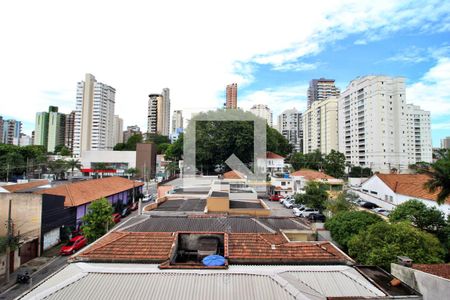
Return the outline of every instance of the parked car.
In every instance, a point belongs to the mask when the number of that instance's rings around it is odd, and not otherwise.
[[[283,205],[287,208],[293,208],[294,204],[295,204],[295,200],[294,199],[290,199],[292,200],[284,201]]]
[[[320,213],[311,213],[310,215],[309,213],[308,220],[309,220],[313,222],[323,222],[321,223],[325,222],[326,218],[325,215],[324,215]]]
[[[69,242],[60,249],[60,254],[63,255],[69,255],[73,254],[78,250],[82,248],[87,244],[87,240],[84,236],[80,235],[78,235],[69,240]]]
[[[280,199],[285,198],[281,195],[277,194],[273,195],[269,198],[269,200],[274,201],[280,201]]]
[[[379,206],[371,202],[366,202],[362,204],[361,203],[361,207],[363,207],[369,209],[373,209],[378,207]]]
[[[301,206],[293,208],[293,214],[296,216],[300,216],[302,212],[306,209],[308,208],[303,205],[301,205]]]
[[[390,211],[386,209],[378,207],[371,210],[373,211],[373,212],[381,214],[385,216],[388,216],[390,213]]]
[[[319,213],[319,211],[315,209],[311,208],[307,208],[305,209],[300,213],[299,217],[303,217],[307,218],[310,214],[315,213]]]
[[[130,211],[134,211],[138,209],[138,202],[135,202],[129,205],[129,207]]]
[[[121,221],[121,215],[119,213],[115,213],[111,216],[113,217],[113,222],[117,224],[118,223]]]
[[[284,204],[285,201],[288,201],[292,199],[292,197],[291,196],[287,196],[283,198],[282,198],[279,200],[280,204]]]
[[[127,216],[131,213],[131,211],[129,207],[124,207],[126,208],[123,208],[120,214],[121,218],[123,218]]]
[[[142,202],[147,202],[154,201],[156,197],[156,195],[154,194],[147,194],[149,195],[144,195],[144,199],[143,197]]]
[[[356,204],[360,206],[361,206],[365,203],[367,202],[360,198],[356,200],[355,203]]]

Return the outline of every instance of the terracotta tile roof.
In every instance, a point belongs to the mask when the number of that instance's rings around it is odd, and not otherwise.
[[[268,151],[266,153],[266,158],[273,159],[285,159],[284,157],[278,154]]]
[[[428,273],[444,278],[445,278],[450,280],[450,264],[413,264],[412,268]]]
[[[49,184],[49,181],[47,180],[36,180],[38,181],[34,181],[26,183],[19,184],[7,185],[1,187],[8,191],[13,193],[14,192],[18,192],[30,189],[35,188]]]
[[[336,178],[319,171],[307,169],[302,169],[290,174],[293,176],[301,176],[306,177],[304,178],[308,180],[327,179],[336,179]]]
[[[149,232],[145,233],[139,232],[111,232],[102,239],[98,241],[89,248],[72,258],[74,260],[88,261],[119,262],[161,262],[168,259],[175,239],[175,234],[171,232]]]
[[[376,176],[382,180],[390,189],[396,193],[408,196],[431,200],[436,201],[439,191],[432,193],[427,190],[424,185],[431,177],[425,174],[377,174],[373,175]],[[450,196],[445,202],[450,204]]]
[[[248,263],[255,262],[266,263],[268,262],[277,263],[353,263],[353,260],[337,249],[334,245],[327,241],[321,242],[289,242],[280,234],[259,234],[233,233],[228,235],[229,244],[228,245],[229,260],[232,262],[243,262]]]
[[[65,200],[64,205],[69,207],[82,205],[104,197],[107,197],[133,188],[133,181],[120,177],[111,177],[100,179],[89,180],[73,183],[61,185],[56,187],[39,191],[35,193],[42,194],[46,194],[64,196]],[[134,182],[135,187],[143,186],[143,182]]]
[[[245,175],[244,174],[240,172],[235,170],[231,170],[223,174],[224,179],[245,179]]]

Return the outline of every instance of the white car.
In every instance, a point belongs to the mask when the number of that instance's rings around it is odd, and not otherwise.
[[[302,212],[306,209],[308,208],[302,205],[299,207],[297,207],[293,208],[293,214],[298,217],[299,216],[300,216]]]
[[[390,214],[390,211],[386,209],[382,208],[376,208],[372,209],[372,211],[378,213],[382,215],[387,216]]]
[[[286,196],[285,198],[281,198],[279,201],[280,204],[284,204],[285,201],[289,201],[292,200],[291,196]]]
[[[302,211],[301,212],[299,216],[300,217],[305,217],[305,218],[309,216],[309,215],[313,213],[317,213],[318,215],[319,211],[318,210],[310,208],[307,208]]]
[[[287,208],[292,208],[295,203],[295,200],[293,199],[289,200],[284,201],[283,205]]]

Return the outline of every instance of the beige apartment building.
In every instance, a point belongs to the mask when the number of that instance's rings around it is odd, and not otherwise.
[[[315,101],[311,103],[311,107],[303,114],[303,134],[304,138],[303,149],[303,153],[309,153],[314,151],[317,149],[324,154],[328,154],[333,149],[338,151],[338,99],[335,97],[331,97],[321,101]]]

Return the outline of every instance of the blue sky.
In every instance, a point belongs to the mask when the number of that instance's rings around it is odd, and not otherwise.
[[[406,77],[408,101],[432,112],[433,145],[438,146],[441,138],[450,134],[450,1],[334,0],[315,2],[288,0],[254,2],[230,0],[222,5],[214,1],[153,1],[149,3],[134,1],[123,3],[111,1],[106,8],[102,1],[81,0],[76,4],[58,3],[48,0],[36,1],[26,0],[22,2],[5,1],[0,4],[0,19],[2,46],[0,50],[0,79],[2,86],[0,93],[0,115],[24,121],[24,131],[29,134],[33,131],[35,112],[47,110],[48,105],[57,105],[63,113],[75,108],[76,83],[88,72],[94,74],[97,80],[117,88],[115,113],[123,117],[125,126],[137,124],[145,130],[148,94],[158,92],[167,87],[171,89],[172,109],[182,109],[187,120],[191,113],[219,107],[224,102],[225,85],[236,81],[239,86],[239,106],[247,110],[254,104],[267,104],[274,111],[274,118],[285,109],[295,107],[302,111],[306,104],[306,90],[311,79],[320,77],[333,78],[342,91],[354,77],[372,74]]]

